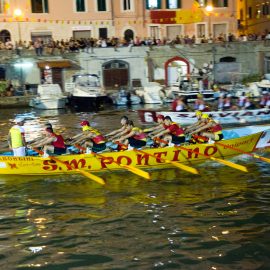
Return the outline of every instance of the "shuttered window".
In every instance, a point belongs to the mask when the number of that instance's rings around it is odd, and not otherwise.
[[[131,10],[131,1],[129,0],[123,0],[123,10]]]
[[[97,0],[97,3],[98,11],[106,11],[106,0]]]
[[[31,5],[32,13],[48,13],[49,11],[48,4],[48,0],[31,0]]]
[[[76,11],[79,12],[85,12],[86,10],[85,4],[85,0],[76,0]]]

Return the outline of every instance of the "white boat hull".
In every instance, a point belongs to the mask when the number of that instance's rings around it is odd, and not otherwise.
[[[270,121],[270,109],[258,109],[256,110],[250,110],[228,111],[218,111],[206,112],[212,115],[214,119],[218,121],[222,124],[230,124],[249,123],[253,123],[265,121]],[[161,114],[165,116],[170,116],[174,122],[180,123],[182,125],[189,125],[195,123],[197,119],[194,112],[177,112],[161,111],[159,112],[147,110],[138,110],[139,115],[140,119],[143,123],[152,123],[157,121],[157,115]]]
[[[65,108],[67,102],[67,98],[65,97],[61,97],[63,98],[35,98],[31,99],[29,105],[37,109],[47,110],[48,109],[60,109]]]

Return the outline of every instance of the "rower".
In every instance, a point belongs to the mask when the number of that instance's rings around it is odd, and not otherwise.
[[[25,135],[25,131],[23,127],[25,119],[21,117],[16,117],[14,121],[16,123],[15,124],[9,131],[8,136],[8,140],[9,148],[13,150],[14,157],[15,156],[25,156],[26,154],[26,150],[25,145],[26,147]]]
[[[74,142],[72,143],[76,144],[83,143],[83,146],[87,148],[87,153],[91,151],[96,153],[99,152],[104,151],[106,148],[106,141],[105,137],[101,134],[101,132],[94,128],[89,125],[91,124],[87,121],[82,121],[81,124],[83,132],[81,136]]]
[[[262,94],[262,96],[260,100],[260,104],[259,102],[261,108],[269,108],[270,104],[270,96],[268,92],[267,91],[263,91]]]
[[[173,122],[170,116],[166,116],[164,120],[164,124],[166,128],[162,131],[155,135],[155,137],[159,137],[163,136],[163,140],[167,142],[167,145],[171,145],[172,144],[178,145],[185,142],[185,136],[183,128],[178,125],[177,123]],[[160,145],[162,147],[166,146],[165,142],[161,142]]]
[[[185,130],[185,134],[192,134],[191,137],[189,140],[189,142],[193,144],[200,143],[204,143],[208,142],[209,138],[201,136],[197,136],[201,134],[193,134],[192,133],[199,128],[203,127],[207,124],[203,117],[202,116],[204,115],[204,118],[207,114],[203,114],[201,111],[196,111],[196,115],[198,120],[197,122],[190,126],[186,129]]]
[[[173,111],[182,112],[186,112],[188,111],[187,104],[186,104],[183,96],[179,96],[173,101],[172,105],[172,109]]]
[[[66,142],[68,144],[74,144],[74,142],[76,142],[85,136],[85,131],[89,130],[90,128],[91,130],[89,122],[87,120],[83,120],[80,124],[80,125],[82,128],[82,132],[72,137],[67,139]]]
[[[165,129],[164,120],[165,119],[164,115],[159,114],[157,117],[157,123],[159,124],[151,128],[144,129],[143,132],[151,132],[147,134],[149,135],[147,136],[151,137]]]
[[[197,97],[196,101],[195,99],[194,109],[197,110],[204,111],[206,107],[205,103],[203,99],[203,95],[202,94],[198,94]]]
[[[55,155],[61,155],[67,153],[67,149],[62,136],[63,135],[57,134],[54,132],[52,127],[46,127],[45,130],[45,138],[41,139],[39,142],[35,142],[29,146],[33,148],[38,147],[44,147],[44,157],[48,157],[49,155],[49,153],[51,153]]]
[[[197,117],[197,122],[196,122],[193,124],[189,126],[185,129],[185,133],[187,134],[196,129],[202,124],[202,120],[201,118],[203,113],[201,112],[203,111],[197,110],[195,113],[196,119]]]
[[[124,135],[126,132],[127,134],[127,127],[128,117],[126,116],[122,116],[120,120],[120,122],[122,126],[121,128],[113,131],[105,135],[106,138],[108,138],[108,140],[113,140],[118,137]]]
[[[202,117],[202,119],[205,124],[194,131],[193,130],[192,134],[195,134],[195,138],[197,133],[198,135],[197,136],[199,139],[205,137],[214,141],[219,141],[223,139],[222,126],[217,122],[210,116],[207,114],[203,114]]]
[[[145,146],[146,144],[146,134],[139,128],[134,126],[134,125],[133,121],[129,120],[127,123],[127,130],[129,131],[128,134],[122,136],[118,139],[115,140],[116,144],[117,142],[121,142],[119,143],[128,146],[129,144],[129,148],[127,149],[134,148],[141,148]]]
[[[225,96],[223,109],[226,110],[230,110],[232,105],[231,96],[230,94],[229,94]]]

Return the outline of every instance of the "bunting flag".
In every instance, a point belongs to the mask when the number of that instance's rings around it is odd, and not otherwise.
[[[152,23],[157,24],[191,24],[201,22],[205,20],[205,16],[208,16],[224,18],[231,18],[231,14],[228,12],[224,12],[220,13],[216,12],[208,13],[204,12],[203,9],[198,8],[197,10],[177,10],[173,11],[151,10],[150,13],[150,19],[138,20],[131,20],[133,19],[122,21],[116,20],[114,23],[119,26],[122,25],[133,25],[133,26]],[[0,22],[35,22],[42,23],[67,24],[72,24],[76,25],[77,24],[102,26],[103,25],[111,25],[113,21],[103,20],[105,21],[99,20],[92,20],[94,21],[84,20],[50,20],[42,18],[31,18],[25,17],[21,18],[7,17],[0,19]],[[269,18],[270,14],[266,17]]]
[[[167,11],[158,11],[156,10],[150,11],[150,15],[151,21],[152,23],[167,24],[188,24],[195,23],[203,21],[204,15],[203,11],[200,9],[196,9],[198,10],[187,10]]]

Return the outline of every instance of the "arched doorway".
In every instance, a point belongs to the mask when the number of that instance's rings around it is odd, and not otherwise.
[[[6,42],[8,39],[11,40],[11,36],[9,31],[7,30],[1,30],[0,33],[0,41],[2,42]]]
[[[124,33],[124,37],[126,41],[129,41],[134,39],[134,33],[131,29],[127,29]]]
[[[165,84],[168,85],[172,85],[177,83],[181,84],[180,83],[181,78],[189,77],[190,73],[190,63],[185,59],[177,56],[177,57],[172,58],[165,62]]]
[[[103,84],[105,88],[106,88],[115,89],[113,88],[119,89],[119,87],[128,87],[129,85],[129,65],[127,62],[120,60],[113,60],[106,63],[102,65],[103,73]]]

